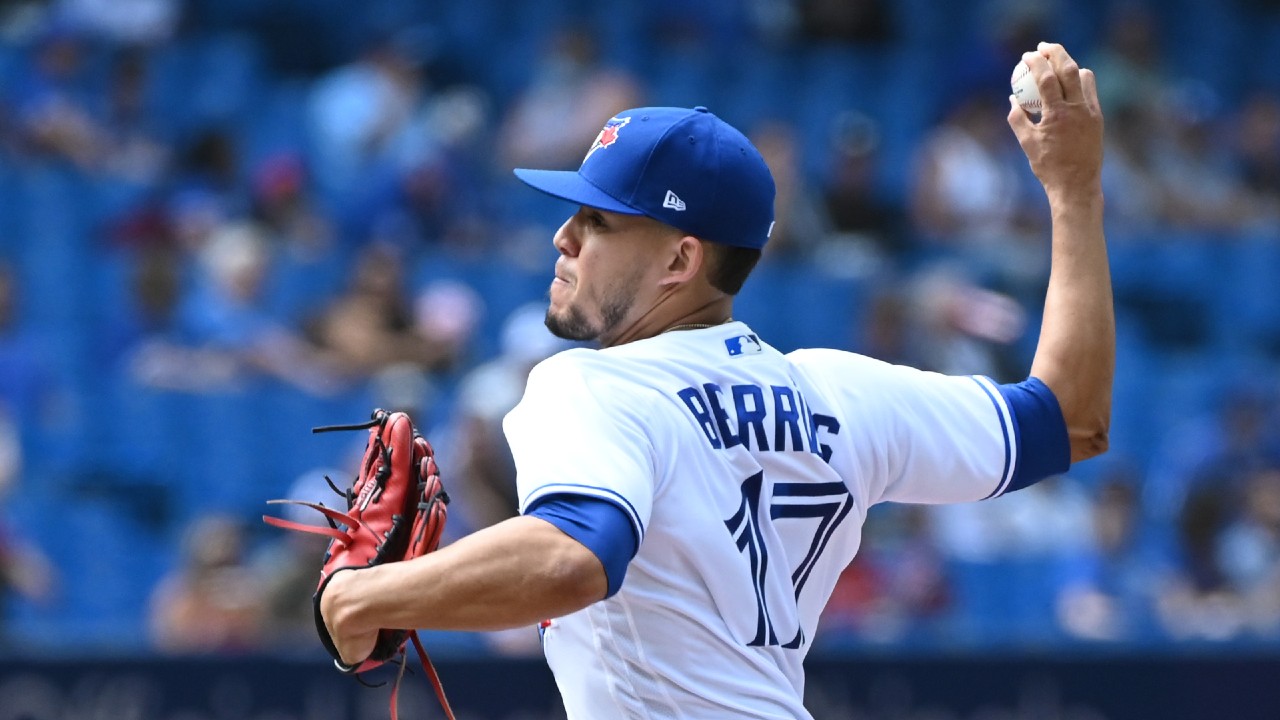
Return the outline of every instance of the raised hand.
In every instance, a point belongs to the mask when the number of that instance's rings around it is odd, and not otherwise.
[[[1081,68],[1060,44],[1040,43],[1036,51],[1025,53],[1022,59],[1030,69],[1043,103],[1040,122],[1034,122],[1012,97],[1008,121],[1029,160],[1032,169],[1053,201],[1064,193],[1097,192],[1100,187],[1103,150],[1103,117],[1097,94],[1096,80],[1091,70]]]

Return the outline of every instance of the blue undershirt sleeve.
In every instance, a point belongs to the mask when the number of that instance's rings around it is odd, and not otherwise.
[[[1020,383],[999,385],[998,389],[1009,409],[1013,422],[1018,462],[1005,493],[1025,488],[1046,478],[1066,472],[1070,466],[1070,445],[1064,418],[1056,397],[1047,385],[1037,378],[1031,377]]]
[[[620,589],[629,563],[638,550],[639,541],[630,516],[614,503],[601,498],[569,493],[558,493],[541,498],[524,514],[545,520],[585,546],[599,558],[605,570],[608,588],[606,597],[612,596]]]

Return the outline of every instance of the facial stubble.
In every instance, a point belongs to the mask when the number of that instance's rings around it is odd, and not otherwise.
[[[599,326],[594,326],[580,305],[572,304],[566,307],[562,314],[555,314],[549,306],[545,319],[545,324],[552,334],[560,338],[573,341],[585,341],[594,340],[606,335],[617,328],[624,320],[635,303],[643,273],[643,268],[633,267],[628,275],[621,280],[601,302]]]

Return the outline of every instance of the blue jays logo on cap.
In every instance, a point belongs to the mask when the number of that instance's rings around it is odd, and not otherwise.
[[[630,117],[614,117],[607,122],[597,136],[584,157],[584,162],[595,152],[600,149],[609,147],[615,143],[618,139],[621,129],[629,123],[631,119]]]

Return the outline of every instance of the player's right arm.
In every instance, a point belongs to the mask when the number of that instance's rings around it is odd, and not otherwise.
[[[480,631],[511,628],[573,613],[617,592],[642,539],[650,511],[654,473],[652,454],[643,426],[643,408],[630,403],[604,404],[599,394],[612,394],[593,387],[580,366],[593,358],[592,350],[564,353],[539,365],[530,375],[523,399],[504,421],[516,466],[521,516],[503,521],[418,559],[336,574],[322,596],[322,614],[344,659],[360,660],[370,652],[378,628],[413,628]]]
[[[1103,147],[1103,120],[1092,71],[1081,69],[1061,45],[1041,43],[1038,50],[1023,57],[1035,77],[1044,106],[1041,122],[1034,124],[1012,98],[1008,120],[1047,195],[1052,215],[1052,263],[1039,340],[1030,374],[1044,383],[1057,399],[1066,425],[1072,462],[1099,455],[1107,449],[1115,358],[1115,327],[1112,294],[1103,227],[1103,198],[1101,179]]]

